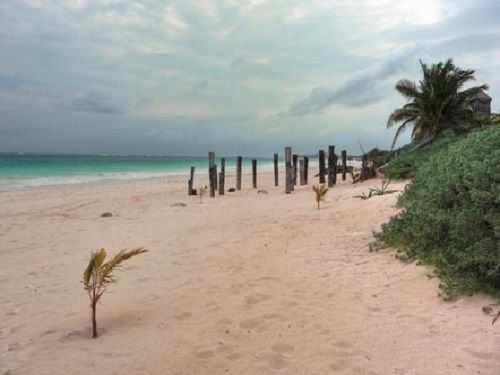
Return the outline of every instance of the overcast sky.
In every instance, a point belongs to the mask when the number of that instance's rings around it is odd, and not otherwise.
[[[299,1],[285,0],[183,0],[179,1],[63,0],[0,0],[0,151],[81,153],[204,155],[209,149],[221,154],[267,155],[291,144],[298,153],[312,153],[330,144],[359,154],[358,140],[367,149],[376,146],[389,148],[395,131],[386,129],[387,118],[392,109],[405,104],[393,88],[400,78],[419,79],[419,59],[431,64],[452,57],[459,67],[476,69],[477,84],[489,83],[495,112],[500,111],[500,1],[496,0],[318,0]]]

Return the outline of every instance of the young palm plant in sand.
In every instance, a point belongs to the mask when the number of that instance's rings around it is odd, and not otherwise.
[[[109,284],[117,282],[113,271],[119,268],[122,262],[134,256],[147,252],[149,250],[142,248],[137,248],[132,250],[122,250],[107,262],[105,262],[107,254],[106,250],[104,249],[97,250],[91,253],[90,261],[83,275],[83,280],[84,288],[88,293],[90,301],[90,305],[92,312],[92,338],[97,338],[96,307],[97,304],[106,290],[106,288]]]
[[[313,185],[313,187],[312,188],[316,195],[315,198],[317,203],[318,211],[320,208],[320,202],[323,201],[328,191],[328,189],[325,184],[321,184],[323,185]]]

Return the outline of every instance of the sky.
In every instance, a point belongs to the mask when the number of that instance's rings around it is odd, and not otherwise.
[[[307,0],[187,0],[175,1],[139,0],[0,0],[0,152],[19,152],[166,155],[205,155],[210,149],[221,155],[267,156],[290,145],[297,153],[312,153],[331,144],[352,154],[360,154],[359,141],[366,151],[372,147],[389,148],[396,129],[386,129],[388,114],[406,102],[393,88],[398,80],[404,78],[418,81],[420,73],[419,59],[430,64],[452,57],[459,68],[476,69],[477,84],[489,84],[493,110],[500,113],[500,0]],[[408,134],[401,138],[399,145],[409,141]]]

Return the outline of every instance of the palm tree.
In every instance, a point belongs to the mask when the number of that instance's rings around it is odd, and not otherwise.
[[[482,90],[488,89],[487,85],[476,86],[462,90],[465,83],[474,79],[475,70],[462,70],[454,65],[451,58],[444,63],[433,64],[429,67],[420,60],[423,76],[418,85],[407,79],[400,80],[394,88],[409,101],[401,108],[396,109],[388,118],[387,127],[391,127],[400,122],[392,145],[392,149],[398,137],[409,127],[413,126],[412,135],[412,140],[421,141],[417,148],[431,143],[442,133],[448,129],[456,133],[466,132],[470,122],[474,120],[474,113],[468,104],[468,100]]]
[[[116,279],[112,272],[117,269],[123,261],[128,259],[136,255],[147,252],[149,250],[142,248],[137,248],[129,251],[122,250],[112,258],[108,262],[104,263],[107,254],[105,249],[102,249],[92,252],[89,263],[83,275],[83,280],[84,288],[88,293],[90,301],[90,306],[92,310],[92,338],[97,338],[96,306],[106,289],[106,285],[116,282]]]
[[[325,184],[321,184],[323,185],[313,185],[312,190],[316,193],[316,197],[315,198],[317,203],[318,209],[319,211],[320,207],[320,202],[323,201],[324,201],[324,197],[325,197],[328,191],[328,189]]]

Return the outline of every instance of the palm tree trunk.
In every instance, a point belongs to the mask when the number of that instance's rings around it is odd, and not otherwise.
[[[416,145],[413,149],[419,149],[431,144],[435,141],[436,137],[437,136],[432,136],[427,140]]]
[[[317,202],[318,206],[318,211],[320,208],[320,201]]]

